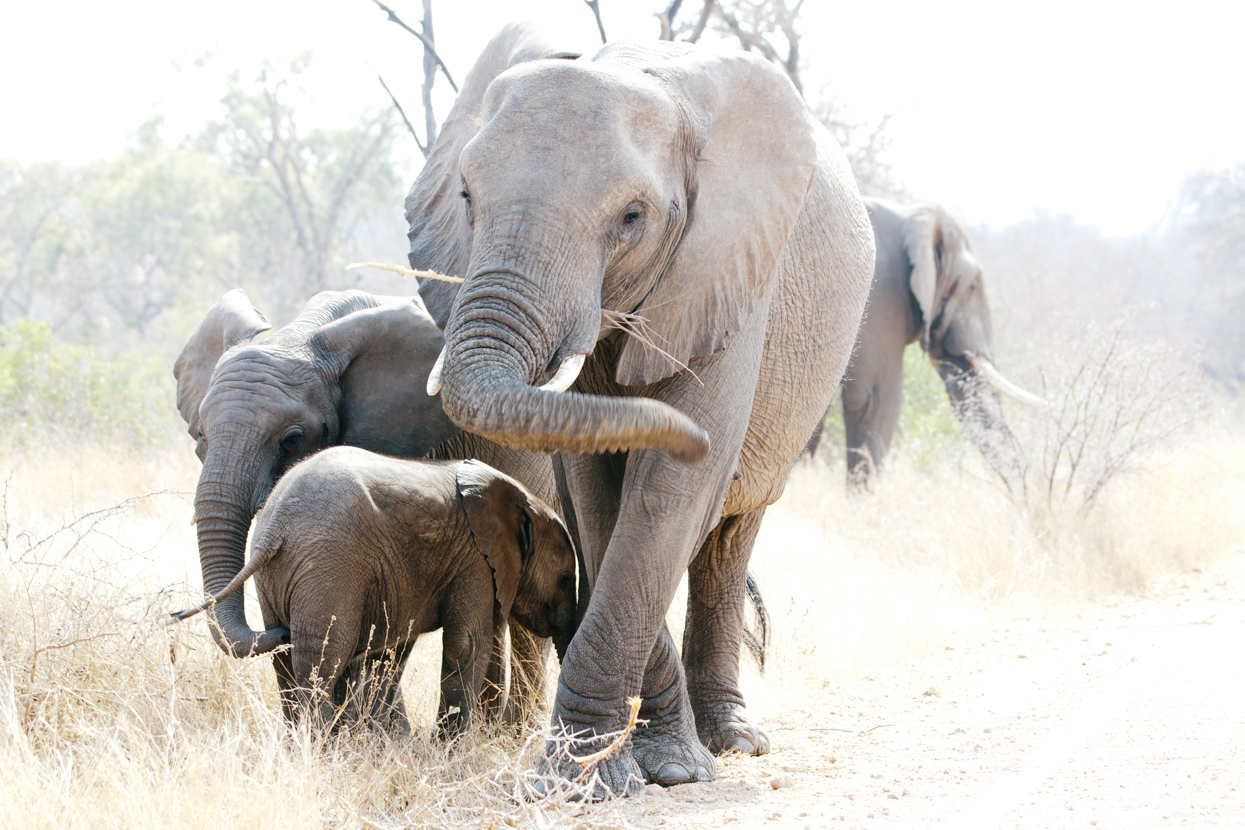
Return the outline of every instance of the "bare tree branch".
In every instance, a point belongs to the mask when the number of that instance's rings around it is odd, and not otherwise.
[[[603,25],[599,7],[599,0],[583,0],[592,11],[595,18],[601,40],[603,44],[607,42],[607,36]]]
[[[433,43],[422,34],[409,26],[388,6],[378,0],[372,0],[376,5],[388,15],[388,19],[398,25],[421,41],[425,47],[435,60],[454,92],[458,93],[459,89],[452,77],[447,66],[436,51]]]
[[[716,0],[705,0],[700,17],[689,36],[685,39],[687,42],[696,43],[702,35],[716,6]]]
[[[407,116],[404,110],[386,83],[382,76],[378,72],[377,77],[381,85],[390,98],[393,105],[398,112],[412,137],[425,158],[429,155],[430,149],[422,143],[419,138],[415,128]]]
[[[671,41],[674,39],[673,34],[673,22],[678,12],[683,0],[672,0],[670,6],[663,12],[657,12],[655,15],[659,20],[661,27],[660,40]]]
[[[432,47],[426,45],[423,59],[424,80],[421,91],[423,105],[425,113],[425,131],[429,149],[434,144],[437,133],[437,121],[433,110],[432,89],[435,81],[437,65]],[[432,0],[423,0],[424,15],[421,26],[425,39],[425,43],[435,43],[432,18]]]

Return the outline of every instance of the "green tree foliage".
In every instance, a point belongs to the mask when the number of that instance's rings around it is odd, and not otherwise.
[[[56,338],[47,322],[24,318],[0,329],[0,423],[4,423],[4,442],[20,445],[32,440],[53,437],[74,440],[92,437],[139,448],[167,439],[177,431],[171,376],[162,361],[150,354],[127,352],[105,359],[96,348],[66,343]]]
[[[170,385],[172,361],[205,311],[225,291],[241,286],[278,323],[288,320],[316,291],[360,286],[393,294],[414,289],[395,278],[366,277],[342,267],[358,259],[401,261],[406,249],[402,183],[392,158],[390,113],[366,112],[340,128],[299,129],[295,109],[308,99],[296,82],[308,63],[304,57],[283,71],[267,65],[248,83],[236,72],[222,97],[220,116],[191,139],[173,145],[163,139],[159,116],[140,126],[120,155],[76,168],[56,163],[24,164],[0,159],[0,326],[5,326],[4,382],[0,384],[0,410],[27,431],[47,428],[60,433],[85,423],[106,431],[119,423],[141,435],[160,433],[172,403],[136,390],[127,377],[149,378],[146,369],[159,366],[157,390]],[[140,409],[159,400],[148,431],[135,426]],[[117,390],[111,399],[99,383]]]

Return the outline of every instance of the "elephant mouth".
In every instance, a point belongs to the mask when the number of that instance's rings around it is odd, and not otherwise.
[[[574,383],[582,370],[587,357],[587,353],[576,353],[563,360],[552,378],[538,388],[542,390],[559,393],[567,391]],[[438,395],[442,387],[442,375],[447,348],[443,348],[434,365],[428,377],[426,389],[428,396]]]

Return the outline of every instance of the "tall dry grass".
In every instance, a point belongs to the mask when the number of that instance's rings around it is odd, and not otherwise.
[[[409,741],[349,733],[323,741],[283,725],[267,660],[232,660],[219,653],[200,622],[165,628],[162,615],[199,596],[190,496],[199,467],[187,446],[145,458],[105,448],[1,454],[3,566],[0,570],[0,769],[5,771],[0,823],[24,827],[155,827],[196,825],[266,827],[616,826],[623,820],[611,807],[529,802],[517,796],[541,746],[540,739],[479,727],[450,749],[433,739],[439,653],[437,636],[421,639],[403,684],[417,730]],[[1245,531],[1245,438],[1221,428],[1151,454],[1103,489],[1094,510],[1034,513],[1006,496],[971,453],[922,454],[919,463],[898,451],[874,494],[848,495],[841,464],[818,460],[797,467],[782,500],[770,509],[752,562],[774,618],[769,666],[762,678],[745,656],[744,685],[754,713],[763,719],[781,713],[799,694],[833,695],[837,685],[1018,614],[1039,615],[1064,604],[1139,590],[1164,574],[1196,566],[1240,546]],[[678,603],[669,616],[677,635],[683,611]]]

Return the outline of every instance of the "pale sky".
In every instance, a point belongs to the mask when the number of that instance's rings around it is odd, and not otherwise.
[[[1163,220],[1185,175],[1203,166],[1228,166],[1245,160],[1245,3],[1198,0],[1164,4],[1054,0],[1030,4],[961,1],[852,3],[805,0],[804,83],[811,101],[824,87],[868,118],[891,112],[892,160],[900,177],[918,197],[941,200],[968,221],[1004,225],[1041,211],[1068,213],[1111,234],[1138,233]],[[282,0],[227,0],[201,5],[149,0],[109,3],[63,0],[53,3],[7,3],[0,13],[0,157],[79,163],[117,153],[132,130],[158,110],[166,117],[166,137],[173,141],[215,114],[227,72],[237,68],[250,77],[264,58],[283,60],[312,49],[315,61],[307,82],[314,99],[301,115],[304,125],[342,123],[363,107],[387,104],[372,67],[381,71],[412,114],[419,110],[420,48],[414,39],[388,22],[369,0],[337,0],[331,3]],[[478,51],[502,22],[520,17],[536,21],[570,49],[589,49],[599,42],[591,15],[581,0],[433,0],[438,48],[459,81],[466,75]],[[652,13],[662,0],[601,0],[606,28],[614,39],[650,39],[659,31]],[[391,4],[413,25],[421,14],[418,0],[392,0]],[[439,79],[439,117],[448,110],[451,92]],[[192,65],[204,53],[213,55],[202,68]],[[413,171],[418,152],[407,142]]]

